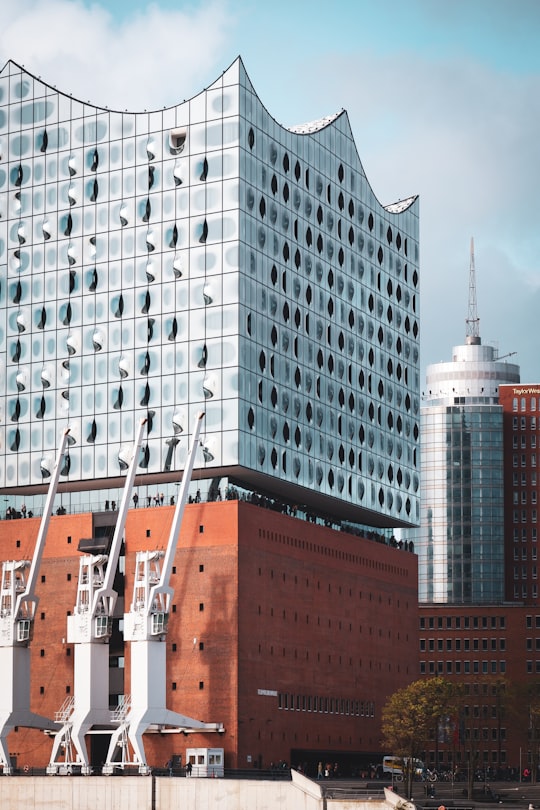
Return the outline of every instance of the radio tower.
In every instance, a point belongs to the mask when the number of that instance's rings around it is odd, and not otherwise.
[[[481,343],[479,332],[479,320],[477,308],[476,285],[476,279],[474,253],[474,240],[471,236],[470,251],[469,293],[468,308],[468,316],[466,320],[466,343],[469,345],[477,345]]]

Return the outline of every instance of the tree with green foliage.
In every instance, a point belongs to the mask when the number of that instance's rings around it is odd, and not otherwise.
[[[394,693],[389,699],[383,709],[382,716],[382,726],[383,740],[388,752],[406,759],[406,766],[404,775],[407,798],[412,796],[412,784],[414,776],[414,760],[421,757],[431,733],[436,732],[441,718],[455,712],[456,696],[456,686],[442,677],[429,678],[416,681]]]

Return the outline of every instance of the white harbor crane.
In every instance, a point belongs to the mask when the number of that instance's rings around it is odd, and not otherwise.
[[[114,719],[120,723],[112,735],[103,773],[112,774],[115,767],[137,766],[140,774],[150,773],[145,754],[143,738],[145,731],[163,731],[167,728],[179,732],[224,732],[223,724],[203,722],[169,710],[166,706],[166,639],[171,602],[174,591],[169,584],[185,506],[194,465],[204,413],[200,413],[197,419],[176,505],[166,551],[142,551],[137,553],[133,597],[129,612],[124,615],[124,640],[130,642],[131,662],[131,694],[119,708]]]
[[[13,773],[7,743],[7,736],[16,726],[42,729],[52,729],[56,726],[53,721],[30,711],[30,649],[35,613],[39,599],[35,591],[53,505],[57,490],[63,457],[70,431],[68,427],[63,433],[42,514],[32,560],[5,561],[2,565],[2,577],[0,589],[0,670],[2,681],[0,692],[0,765],[7,776]]]
[[[118,595],[113,587],[138,460],[138,456],[147,419],[142,419],[133,447],[109,553],[88,554],[80,558],[77,597],[73,614],[67,617],[67,641],[74,644],[74,696],[67,699],[55,718],[62,726],[55,736],[50,761],[47,769],[47,774],[70,773],[74,766],[80,767],[82,774],[89,775],[92,771],[85,740],[86,735],[91,729],[96,733],[111,733],[111,716],[109,708],[109,649],[108,644],[112,630],[113,615]]]

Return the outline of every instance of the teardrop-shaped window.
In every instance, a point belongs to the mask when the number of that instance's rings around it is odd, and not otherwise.
[[[114,316],[117,318],[121,318],[123,314],[124,310],[124,301],[123,296],[124,295],[120,294],[115,311],[114,312]]]
[[[64,457],[64,462],[60,471],[60,475],[65,476],[69,475],[71,464],[70,454],[66,453]]]
[[[141,375],[148,375],[150,368],[151,363],[150,356],[148,352],[146,352],[144,360],[144,363],[140,371]]]
[[[46,403],[44,395],[40,398],[40,402],[38,410],[36,413],[36,418],[39,419],[43,419],[45,413],[46,407]]]
[[[20,430],[17,428],[14,435],[13,441],[10,446],[10,449],[15,452],[19,450],[20,444]]]
[[[65,315],[62,321],[63,325],[67,326],[70,324],[72,317],[72,308],[71,303],[68,302],[67,306],[66,307]]]
[[[201,356],[197,364],[199,368],[205,368],[207,363],[208,357],[208,351],[207,346],[208,345],[204,344],[202,349]]]
[[[138,466],[144,469],[148,467],[150,458],[150,450],[148,444],[142,449],[141,455],[141,459]]]
[[[146,406],[149,404],[150,396],[150,387],[148,383],[146,383],[144,390],[143,396],[140,402],[141,406]]]
[[[114,402],[113,407],[114,409],[119,410],[122,408],[124,396],[122,386],[120,386],[118,390],[116,398]]]
[[[92,422],[89,433],[87,437],[87,442],[90,443],[94,443],[97,435],[97,424],[95,418]]]
[[[178,279],[182,277],[183,273],[183,263],[180,255],[174,257],[173,264],[173,270],[175,278]]]
[[[201,235],[199,238],[199,243],[206,243],[208,235],[208,226],[206,218],[202,224],[202,228]]]
[[[45,389],[49,388],[51,385],[50,373],[46,367],[44,367],[41,372],[40,378],[41,380],[42,387]]]
[[[146,223],[149,222],[151,215],[151,205],[150,198],[147,198],[143,215],[142,217],[142,221]]]
[[[102,351],[103,345],[104,340],[103,335],[98,329],[93,333],[92,340],[93,347],[95,352]]]
[[[171,328],[170,333],[169,331],[168,339],[169,341],[173,341],[175,340],[177,336],[178,328],[177,318],[173,317]]]

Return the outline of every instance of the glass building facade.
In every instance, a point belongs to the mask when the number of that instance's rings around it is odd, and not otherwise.
[[[0,491],[28,495],[42,491],[50,474],[60,431],[69,423],[72,440],[60,480],[73,492],[120,485],[138,419],[149,419],[137,479],[162,486],[178,480],[197,412],[207,413],[197,474],[215,481],[225,477],[253,489],[340,517],[381,527],[408,526],[419,520],[419,335],[418,202],[415,196],[385,208],[377,201],[362,169],[345,111],[301,127],[283,128],[269,115],[254,90],[239,59],[216,82],[195,97],[172,108],[142,113],[116,112],[83,103],[48,86],[11,61],[0,72],[0,376]]]
[[[484,603],[496,604],[503,601],[505,588],[503,410],[499,403],[499,384],[519,381],[519,369],[517,365],[499,361],[494,347],[481,345],[480,338],[471,337],[465,345],[454,348],[452,362],[434,364],[427,369],[425,403],[421,412],[422,495],[420,528],[411,533],[419,559],[419,601],[426,603],[469,604]]]

